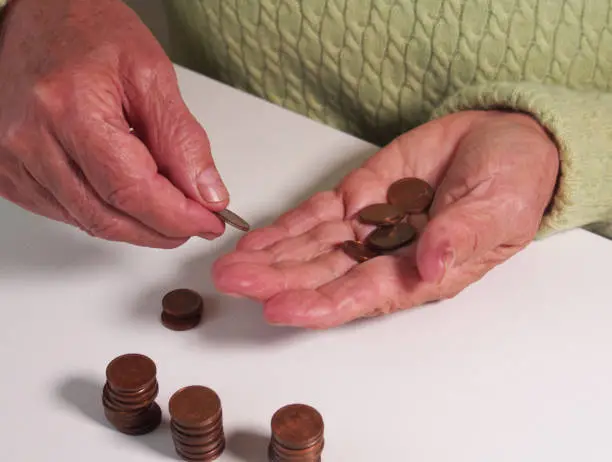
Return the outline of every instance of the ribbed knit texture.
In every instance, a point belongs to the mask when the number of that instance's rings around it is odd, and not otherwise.
[[[531,112],[552,132],[561,148],[561,181],[552,211],[545,219],[540,234],[612,219],[612,96],[608,93],[612,85],[612,2],[603,0],[174,0],[165,2],[169,16],[175,61],[290,109],[380,145],[431,118],[462,109],[504,106]],[[596,225],[598,230],[607,234],[608,225]]]

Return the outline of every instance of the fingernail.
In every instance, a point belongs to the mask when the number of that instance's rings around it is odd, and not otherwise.
[[[234,293],[228,292],[225,294],[230,297],[238,299],[242,299],[247,298],[242,295]]]
[[[213,203],[225,201],[228,197],[228,193],[216,168],[211,166],[200,173],[200,174],[197,180],[199,191],[205,201]]]
[[[213,240],[219,237],[219,235],[218,234],[210,233],[203,233],[199,235],[199,236],[207,240]]]

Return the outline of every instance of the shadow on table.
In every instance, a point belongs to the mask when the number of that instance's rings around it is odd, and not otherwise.
[[[239,430],[228,433],[226,439],[226,451],[235,456],[241,462],[268,462],[267,454],[269,441],[269,436],[246,430]]]
[[[240,235],[231,240],[227,240],[210,253],[186,261],[177,275],[160,286],[149,288],[136,303],[133,314],[136,319],[147,322],[159,323],[161,299],[166,292],[181,287],[197,290],[205,299],[205,317],[199,328],[205,341],[225,346],[265,346],[293,339],[297,336],[305,336],[310,332],[303,329],[271,326],[263,318],[261,305],[251,300],[232,298],[216,291],[210,279],[210,270],[215,260],[220,256],[232,252]],[[317,192],[331,189],[348,173],[359,166],[375,151],[371,147],[357,154],[351,160],[340,165],[311,186],[286,202],[283,208],[288,210]],[[268,217],[251,224],[254,229],[268,225],[277,217]]]
[[[79,413],[114,432],[117,432],[105,418],[101,400],[101,393],[102,391],[100,383],[90,378],[76,376],[67,379],[58,386],[57,390],[57,394],[60,400],[70,406],[74,411]],[[143,445],[155,452],[170,459],[179,460],[174,449],[168,421],[163,419],[161,425],[153,432],[146,435],[132,436],[125,435],[125,438],[137,444]],[[124,437],[122,433],[117,436]]]
[[[0,232],[0,273],[10,274],[18,272],[26,272],[30,274],[38,272],[60,271],[65,272],[81,272],[84,267],[93,267],[113,263],[119,254],[106,249],[92,240],[90,242],[85,239],[74,239],[74,235],[67,229],[69,225],[52,221],[24,210],[0,198],[0,216],[2,216],[2,228]]]

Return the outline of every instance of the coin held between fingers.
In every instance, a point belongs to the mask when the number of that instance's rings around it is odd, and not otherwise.
[[[212,212],[218,217],[225,223],[239,230],[247,232],[250,230],[250,226],[248,222],[233,212],[228,209],[226,209],[219,211]]]

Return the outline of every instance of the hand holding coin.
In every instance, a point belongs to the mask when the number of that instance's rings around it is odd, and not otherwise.
[[[149,247],[172,248],[179,246],[193,236],[214,239],[224,233],[226,219],[220,215],[228,205],[229,194],[215,165],[206,132],[186,106],[180,93],[172,63],[151,33],[134,12],[120,0],[20,0],[9,4],[3,12],[0,62],[0,196],[34,213],[75,226],[95,237]]]
[[[252,231],[242,238],[235,251],[219,259],[213,267],[214,282],[219,290],[263,302],[265,318],[271,323],[312,328],[333,327],[358,318],[382,314],[453,296],[523,248],[533,239],[553,194],[559,163],[557,148],[542,127],[532,118],[524,114],[490,111],[465,111],[435,120],[400,136],[343,179],[335,190],[318,193],[281,217],[270,226]]]

